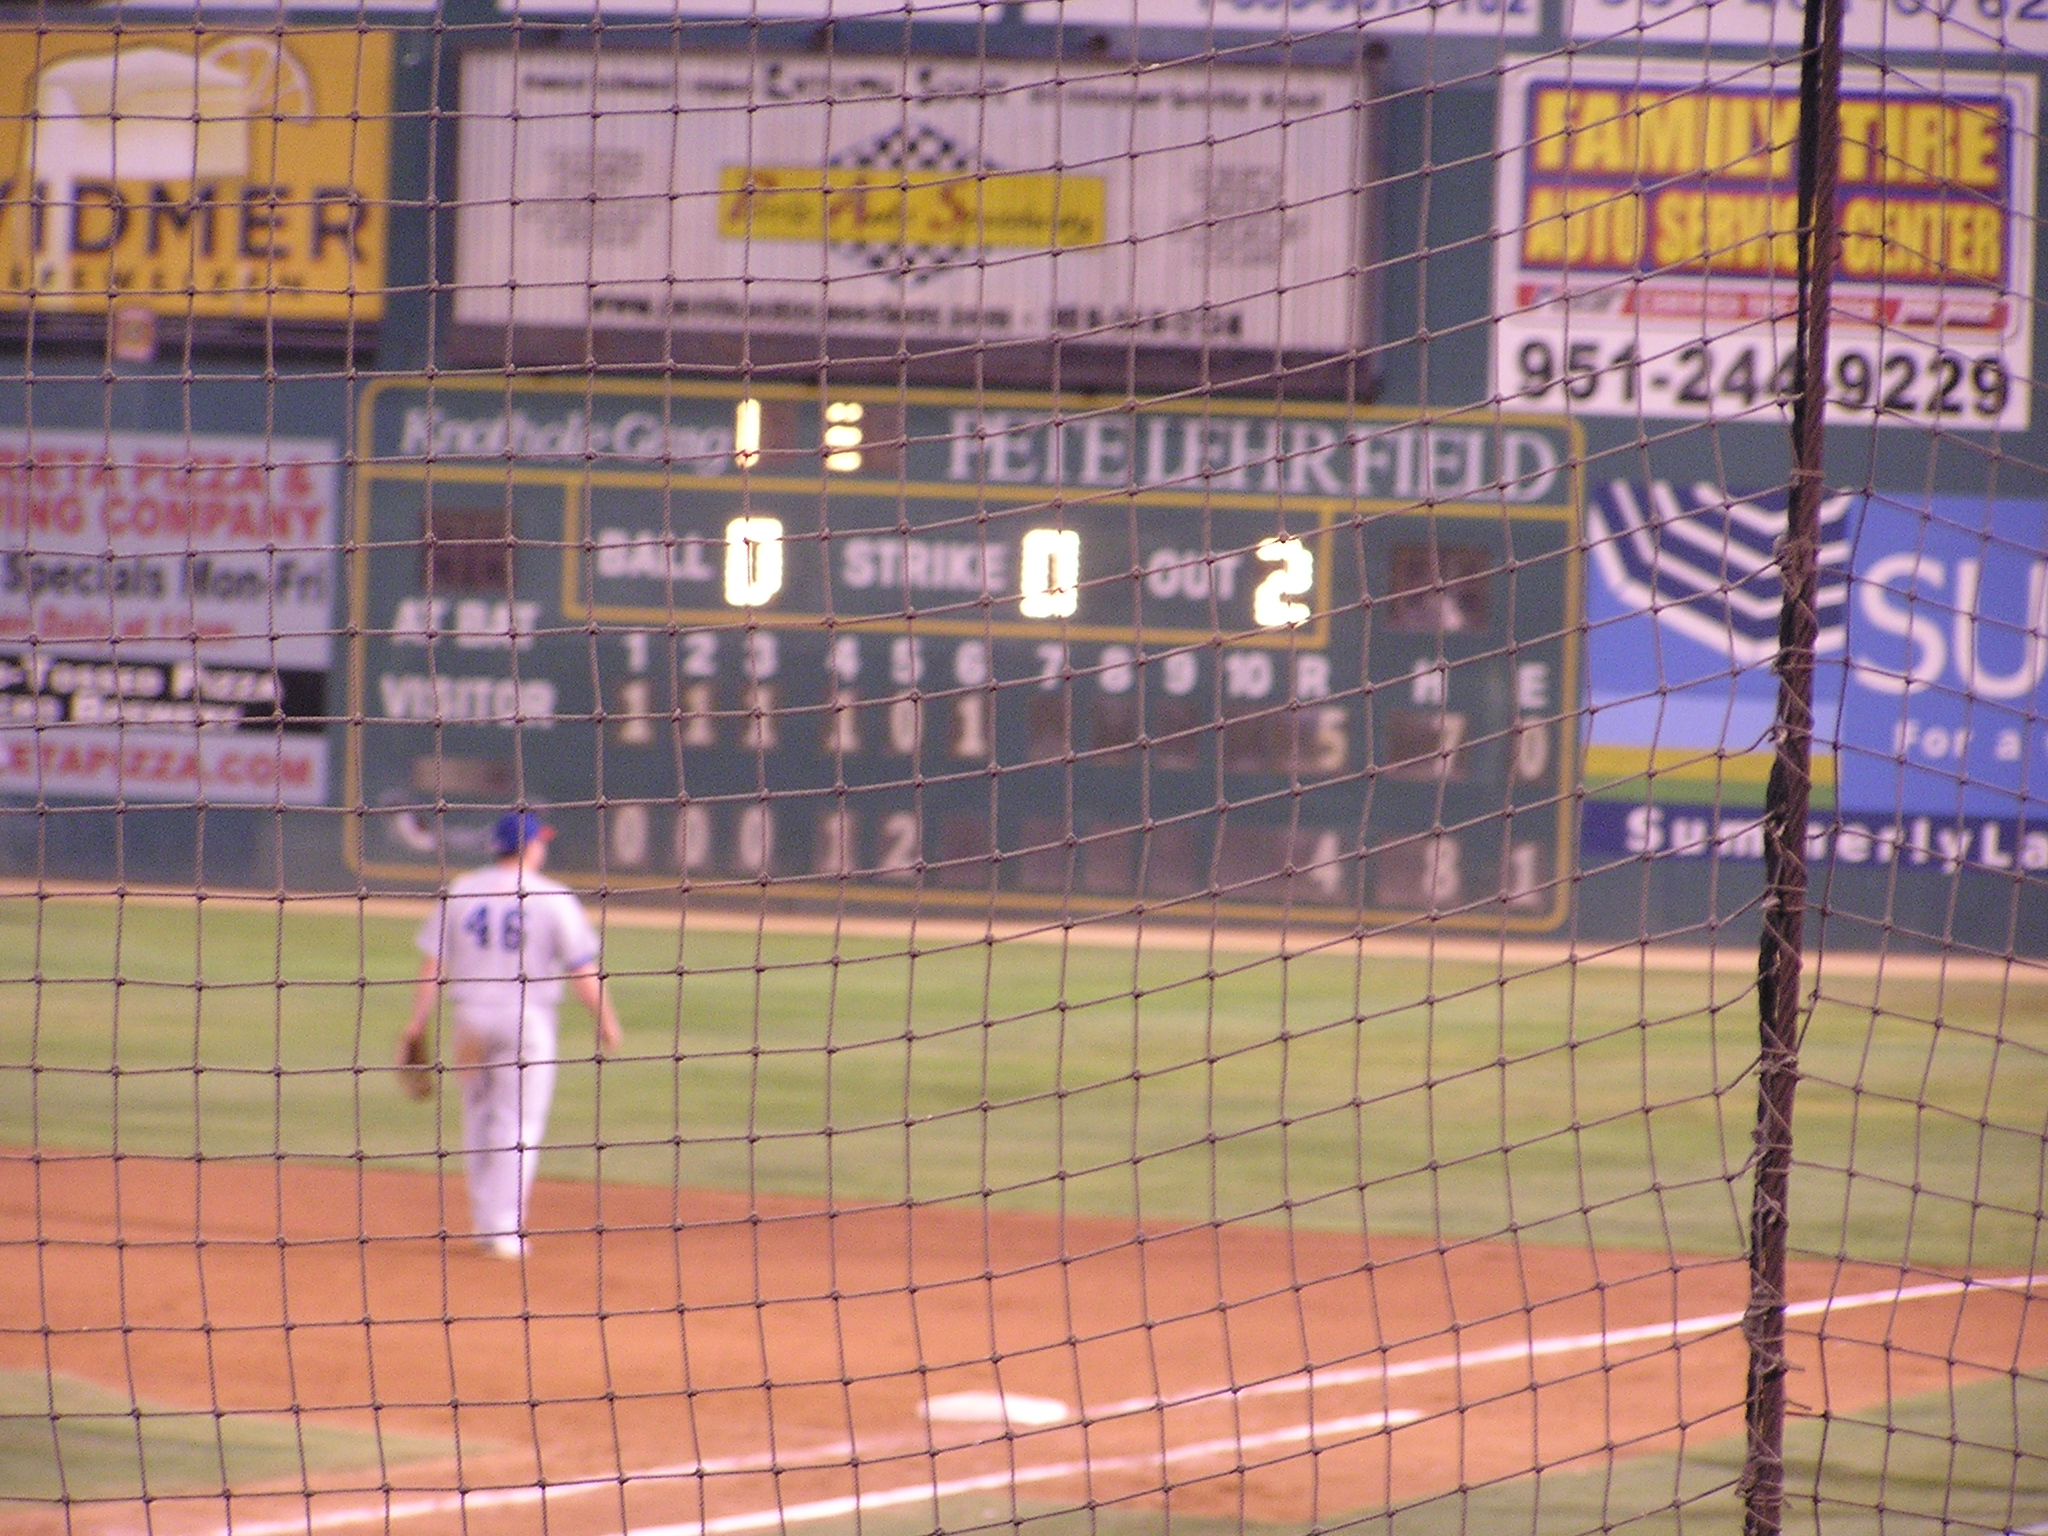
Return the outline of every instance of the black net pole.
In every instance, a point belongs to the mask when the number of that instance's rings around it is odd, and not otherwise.
[[[1749,1257],[1750,1293],[1743,1326],[1750,1356],[1746,1395],[1745,1536],[1777,1536],[1782,1531],[1785,1394],[1785,1268],[1793,1109],[1798,1077],[1798,1032],[1807,877],[1805,843],[1810,795],[1820,505],[1822,501],[1830,294],[1836,252],[1842,0],[1811,0],[1805,11],[1798,135],[1798,273],[1797,354],[1802,363],[1792,416],[1793,458],[1786,532],[1778,554],[1782,588],[1774,752],[1764,818],[1766,888],[1759,962],[1760,1068]]]

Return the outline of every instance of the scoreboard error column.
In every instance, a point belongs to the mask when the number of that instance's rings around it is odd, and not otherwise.
[[[1183,405],[1020,393],[524,382],[380,385],[365,401],[358,436],[350,778],[360,868],[415,879],[480,856],[490,816],[509,803],[543,804],[571,832],[558,847],[613,884],[989,910],[1159,911],[1374,924],[1415,918],[1543,931],[1564,921],[1572,848],[1580,637],[1577,447],[1565,423],[1214,400]]]

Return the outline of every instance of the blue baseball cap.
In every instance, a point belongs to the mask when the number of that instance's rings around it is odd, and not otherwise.
[[[492,845],[499,858],[519,855],[527,845],[533,842],[545,842],[553,837],[555,830],[534,813],[507,812],[497,820],[492,830]]]

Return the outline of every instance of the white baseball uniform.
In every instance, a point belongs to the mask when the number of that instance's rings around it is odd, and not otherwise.
[[[600,943],[578,899],[561,883],[511,864],[473,870],[455,880],[416,938],[420,950],[436,963],[452,1011],[453,1063],[461,1083],[466,1177],[472,1211],[472,1230],[478,1238],[516,1237],[522,1231],[554,1089],[557,1064],[557,1013],[566,975],[598,960]]]

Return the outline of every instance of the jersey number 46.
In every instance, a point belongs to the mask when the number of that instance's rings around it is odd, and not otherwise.
[[[478,905],[461,924],[479,948],[491,948],[493,932],[493,911],[488,905]],[[519,950],[523,940],[523,925],[521,910],[516,905],[504,910],[501,921],[497,924],[500,947],[508,951]]]

